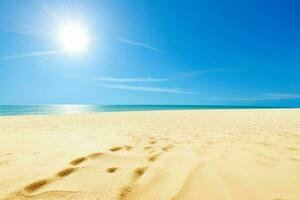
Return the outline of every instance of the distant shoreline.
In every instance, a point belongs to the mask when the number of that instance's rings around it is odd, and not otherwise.
[[[142,111],[160,111],[183,110],[216,110],[220,109],[223,110],[227,110],[234,109],[232,110],[241,109],[297,109],[297,107],[261,106],[251,106],[229,105],[0,105],[0,116],[11,116],[34,115],[48,115],[71,114],[83,114],[88,113],[111,112],[119,112]]]

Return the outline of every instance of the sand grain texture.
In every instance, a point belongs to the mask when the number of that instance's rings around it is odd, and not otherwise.
[[[192,200],[196,199],[215,200],[300,200],[300,109],[270,109],[268,110],[209,110],[187,111],[159,111],[137,112],[103,113],[77,115],[0,117],[0,200],[24,199],[29,200],[79,199],[120,200]]]

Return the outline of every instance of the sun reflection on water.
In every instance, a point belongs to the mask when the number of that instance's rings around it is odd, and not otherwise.
[[[87,105],[53,105],[49,107],[49,109],[48,113],[63,114],[72,114],[87,113],[92,111],[93,110],[93,106]]]

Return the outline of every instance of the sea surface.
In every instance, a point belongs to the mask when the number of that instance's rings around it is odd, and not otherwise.
[[[141,111],[162,110],[196,110],[219,109],[257,109],[280,108],[285,108],[283,107],[265,107],[243,106],[233,106],[211,105],[0,105],[0,116],[23,115],[44,115],[67,114],[86,113],[105,112],[109,112],[132,111]]]

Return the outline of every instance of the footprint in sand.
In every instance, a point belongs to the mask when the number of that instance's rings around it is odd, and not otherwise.
[[[150,139],[149,144],[156,144],[156,141],[155,140],[151,140]]]
[[[173,145],[170,144],[170,145],[163,146],[161,149],[162,149],[162,151],[166,152],[170,150],[172,147],[173,149]]]
[[[127,197],[129,193],[131,193],[133,191],[135,184],[136,181],[146,172],[147,168],[145,165],[144,167],[140,167],[135,169],[133,173],[133,178],[131,183],[129,183],[129,185],[122,187],[119,192],[118,199],[120,200],[124,200],[128,199]]]
[[[122,188],[121,188],[119,193],[119,197],[118,200],[126,200],[127,199],[127,195],[131,192],[132,192],[133,188],[132,186],[126,186]]]
[[[146,146],[145,145],[144,150],[148,150],[154,148],[151,146]]]
[[[105,153],[99,152],[94,152],[96,153],[92,153],[86,156],[89,158],[94,159],[99,157],[103,155]]]
[[[146,172],[147,168],[148,167],[138,167],[140,168],[136,168],[134,171],[133,178],[136,179],[140,177]]]
[[[57,178],[62,178],[67,176],[76,171],[78,169],[76,168],[70,167],[65,169],[64,169],[56,173],[56,179],[55,177],[46,179],[42,179],[32,183],[24,187],[24,191],[28,193],[30,193],[34,192],[39,189],[43,187],[56,180],[57,180]]]
[[[112,173],[116,172],[119,168],[115,167],[109,167],[111,168],[107,168],[106,171],[108,173]]]
[[[114,152],[117,151],[121,150],[123,147],[119,146],[115,146],[115,147],[110,148],[110,151]]]
[[[69,167],[71,168],[67,168],[60,171],[56,174],[58,177],[64,177],[69,175],[74,172],[75,172],[76,168]]]
[[[128,145],[124,145],[125,150],[130,151],[133,147]]]
[[[162,153],[159,153],[152,155],[147,158],[148,161],[152,162],[157,160],[161,154]]]
[[[81,168],[75,167],[68,167],[59,171],[53,176],[49,178],[42,179],[32,183],[24,187],[23,190],[26,193],[31,193],[35,192],[40,189],[55,181],[57,181],[61,179],[70,175],[76,171],[80,169]],[[88,160],[89,159],[96,159],[100,157],[105,153],[102,152],[96,152],[75,159],[69,162],[71,166],[72,165],[75,166],[80,164]],[[132,182],[136,181],[136,180],[144,174],[147,169],[147,167],[139,167],[139,168],[134,169]],[[128,151],[132,149],[134,147],[127,145],[123,145],[125,146],[115,146],[110,148],[109,151],[114,152],[124,149]],[[127,186],[123,188],[122,189],[120,193],[120,198],[124,197],[132,190],[132,186]],[[114,173],[121,169],[117,167],[110,167],[106,169],[107,174],[108,173]],[[160,154],[156,154],[151,156],[147,159],[150,161],[154,161],[158,158]]]
[[[41,179],[43,180],[39,180],[28,185],[24,187],[24,190],[29,193],[31,193],[50,183],[53,180],[49,179]]]
[[[77,165],[81,163],[86,160],[86,157],[80,157],[78,158],[77,158],[71,161],[70,164],[73,165]]]

